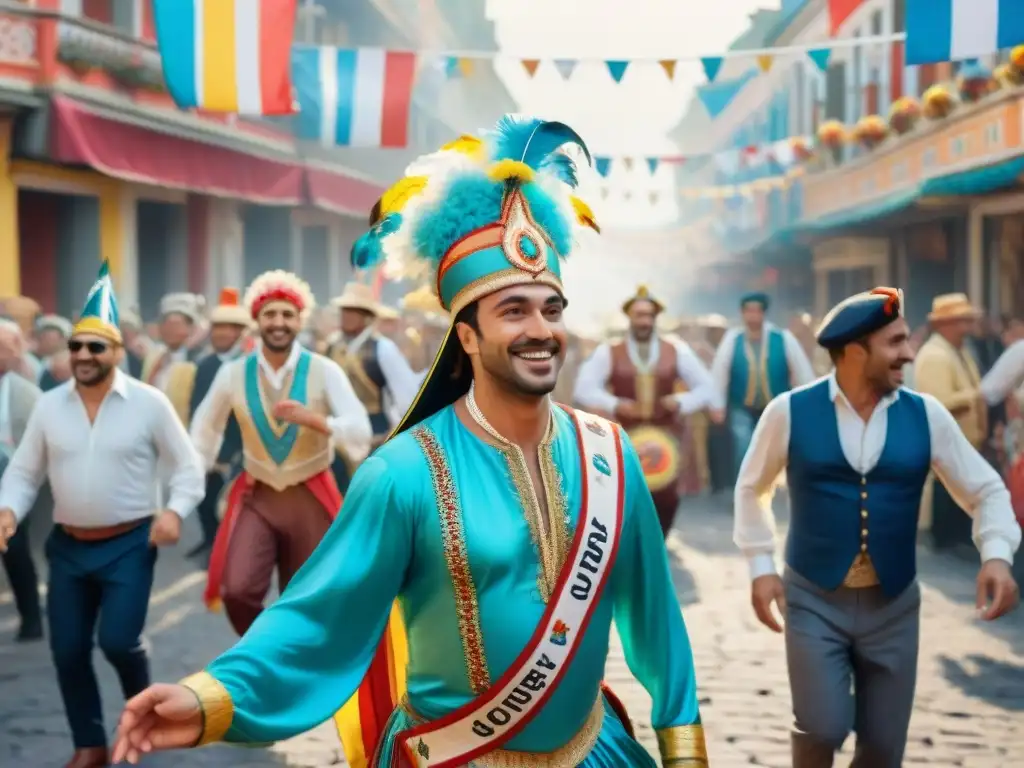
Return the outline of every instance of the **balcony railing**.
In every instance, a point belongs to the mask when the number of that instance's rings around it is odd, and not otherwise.
[[[102,70],[123,86],[158,91],[164,91],[161,59],[155,44],[140,40],[117,29],[79,19],[62,19],[57,22],[57,59],[80,74],[92,69]]]

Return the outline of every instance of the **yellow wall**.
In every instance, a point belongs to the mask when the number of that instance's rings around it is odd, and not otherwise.
[[[20,267],[18,234],[17,189],[10,172],[9,155],[12,123],[9,119],[0,121],[0,296],[14,296],[20,294]]]
[[[10,177],[28,176],[42,180],[51,180],[57,183],[72,184],[97,196],[99,203],[100,260],[108,260],[115,286],[119,283],[125,244],[122,223],[121,196],[121,183],[115,179],[87,170],[68,169],[24,160],[15,160],[10,163]],[[0,227],[6,221],[0,212]],[[2,192],[0,192],[0,203],[2,203]],[[15,242],[17,237],[15,220]],[[0,258],[4,252],[0,249]]]

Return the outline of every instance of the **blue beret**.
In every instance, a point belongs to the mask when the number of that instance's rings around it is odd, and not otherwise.
[[[761,305],[764,310],[767,310],[769,306],[769,298],[764,292],[748,292],[741,297],[740,304],[741,310],[745,305],[753,303]]]
[[[903,295],[901,290],[890,288],[876,288],[869,292],[858,294],[842,301],[828,313],[822,322],[816,334],[818,344],[827,349],[837,349],[866,336],[892,323],[902,315]]]

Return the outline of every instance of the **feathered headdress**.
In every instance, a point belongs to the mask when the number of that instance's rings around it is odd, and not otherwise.
[[[370,215],[371,230],[352,247],[353,266],[364,269],[384,264],[389,276],[430,280],[445,310],[455,314],[466,305],[491,292],[519,283],[543,283],[561,289],[560,260],[570,255],[577,225],[599,230],[591,209],[573,194],[578,182],[576,163],[562,148],[574,144],[590,162],[590,154],[580,135],[563,123],[509,116],[501,119],[494,130],[482,137],[464,136],[411,164],[402,180],[386,191]]]
[[[74,326],[72,335],[85,334],[99,336],[117,344],[123,343],[122,336],[119,326],[119,311],[108,264],[105,260],[100,268],[97,279],[91,287],[86,299],[80,318]]]
[[[243,302],[252,318],[256,319],[264,306],[273,301],[283,301],[293,304],[298,310],[303,323],[315,307],[315,299],[309,285],[295,274],[282,270],[271,270],[256,277],[246,291]]]

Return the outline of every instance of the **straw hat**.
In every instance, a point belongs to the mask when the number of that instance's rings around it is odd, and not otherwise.
[[[975,319],[981,316],[982,312],[972,304],[965,293],[952,293],[935,296],[933,300],[932,311],[927,315],[928,322],[938,322],[954,320]]]
[[[400,313],[392,307],[381,304],[379,305],[376,313],[379,320],[396,320],[400,317]]]
[[[356,282],[350,282],[345,285],[342,295],[331,301],[332,306],[338,309],[351,309],[364,311],[377,316],[381,310],[380,305],[374,297],[371,286]]]

